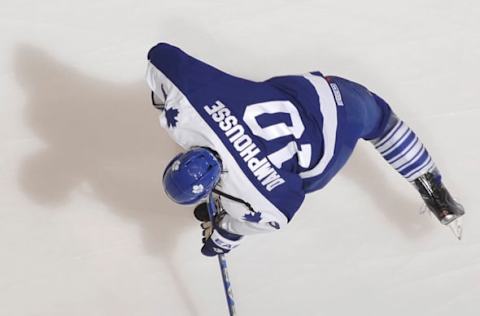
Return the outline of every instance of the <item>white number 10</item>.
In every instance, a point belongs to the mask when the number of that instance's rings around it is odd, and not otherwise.
[[[288,101],[270,101],[248,105],[242,118],[255,135],[266,140],[273,140],[285,136],[292,135],[295,139],[299,139],[302,135],[305,129],[298,111],[294,105]],[[311,157],[311,144],[302,144],[299,149],[295,141],[291,141],[284,147],[268,155],[269,161],[279,169],[284,162],[290,160],[296,153],[298,158],[298,162],[300,166],[306,168],[310,165]],[[289,115],[291,120],[291,127],[283,122],[270,125],[266,127],[262,127],[258,124],[257,117],[263,114],[274,114],[277,113],[285,113]]]

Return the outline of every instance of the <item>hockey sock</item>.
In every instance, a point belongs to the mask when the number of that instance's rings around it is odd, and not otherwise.
[[[403,177],[412,182],[419,177],[428,172],[436,169],[435,165],[426,148],[412,130],[402,121],[392,114],[389,126],[381,136],[371,141],[375,147],[389,164],[400,173]]]

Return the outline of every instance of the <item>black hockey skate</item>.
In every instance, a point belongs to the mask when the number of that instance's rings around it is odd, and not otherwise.
[[[442,224],[447,225],[451,224],[465,214],[463,206],[454,200],[442,182],[440,174],[435,170],[432,172],[428,172],[415,180],[414,179],[414,184],[419,192],[426,205],[428,208]],[[461,224],[456,221],[456,227],[451,227],[453,232],[459,240],[461,237]]]

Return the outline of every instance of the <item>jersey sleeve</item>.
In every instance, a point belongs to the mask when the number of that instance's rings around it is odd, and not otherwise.
[[[224,229],[230,232],[241,235],[247,235],[270,232],[278,230],[284,227],[288,224],[287,218],[282,214],[273,210],[264,209],[260,212],[253,209],[250,209],[241,203],[240,203],[226,199],[221,199],[222,208],[227,214],[220,223],[220,226]]]
[[[242,236],[275,231],[283,227],[284,225],[280,226],[278,222],[272,219],[271,221],[267,222],[257,223],[253,223],[233,217],[231,214],[227,213],[223,218],[221,222],[219,223],[220,227],[228,231]]]

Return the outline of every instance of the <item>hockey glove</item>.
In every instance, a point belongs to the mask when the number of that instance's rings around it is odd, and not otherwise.
[[[210,257],[215,255],[228,253],[232,249],[238,246],[243,236],[229,232],[218,226],[226,212],[222,212],[215,216],[213,223],[209,219],[206,204],[201,204],[196,207],[194,214],[196,218],[202,222],[201,226],[203,230],[203,236],[202,241],[204,244],[201,250],[202,254]]]

